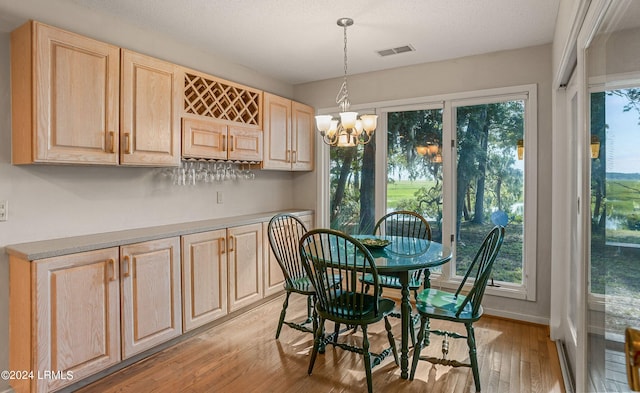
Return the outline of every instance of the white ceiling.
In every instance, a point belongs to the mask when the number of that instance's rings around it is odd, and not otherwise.
[[[294,84],[343,76],[343,29],[335,23],[341,17],[352,17],[356,23],[348,29],[348,73],[353,74],[548,43],[552,42],[559,0],[68,0],[98,11],[114,14],[118,17],[200,47],[231,62],[243,65],[266,75]],[[378,56],[377,51],[411,44],[417,51],[385,57]]]

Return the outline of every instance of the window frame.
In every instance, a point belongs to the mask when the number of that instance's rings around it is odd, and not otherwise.
[[[526,101],[524,119],[526,136],[524,141],[525,155],[524,213],[523,276],[521,285],[501,282],[499,287],[487,287],[486,293],[491,295],[530,301],[536,301],[537,237],[537,143],[538,134],[537,117],[537,84],[514,86],[388,101],[375,102],[351,107],[354,111],[373,112],[379,115],[378,126],[374,135],[376,139],[376,168],[375,183],[376,217],[384,214],[386,207],[387,132],[387,112],[429,109],[443,109],[443,200],[449,202],[443,204],[443,242],[451,242],[450,234],[454,234],[455,208],[454,198],[455,194],[455,162],[456,156],[455,145],[456,125],[455,108],[461,106],[508,101],[517,99]],[[330,164],[329,147],[319,139],[317,145],[317,164],[318,172],[317,181],[318,197],[317,206],[319,226],[329,227],[329,168]],[[455,277],[451,262],[442,266],[442,273],[432,275],[432,285],[453,290],[460,284],[461,277]],[[318,114],[335,114],[336,108],[318,109]],[[451,245],[455,254],[455,244]]]

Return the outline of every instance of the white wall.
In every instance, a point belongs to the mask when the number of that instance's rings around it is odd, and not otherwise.
[[[291,97],[293,88],[289,85],[204,53],[197,49],[149,31],[142,30],[111,17],[99,15],[66,1],[34,0],[0,0],[0,200],[9,200],[9,220],[0,224],[0,370],[8,370],[9,326],[8,295],[9,291],[8,258],[4,249],[5,245],[37,240],[229,216],[295,207],[314,208],[315,200],[303,200],[294,204],[293,191],[293,175],[287,172],[259,171],[255,180],[232,184],[177,187],[160,178],[157,170],[146,168],[61,166],[42,165],[11,166],[10,53],[9,32],[28,19],[34,19],[124,47],[164,59],[250,86]],[[224,204],[216,204],[216,191],[223,191]],[[0,381],[0,392],[8,388],[6,381]]]
[[[349,76],[349,87],[350,99],[353,105],[442,94],[537,83],[538,87],[538,160],[537,273],[537,300],[533,302],[487,296],[484,303],[488,309],[492,309],[505,316],[548,324],[550,301],[550,255],[551,239],[550,232],[551,214],[551,60],[552,52],[551,44],[534,47],[512,50],[383,71]],[[294,95],[296,99],[318,108],[335,108],[334,98],[342,79],[332,79],[294,86]],[[300,179],[295,187],[300,189],[315,190],[315,179]],[[310,182],[305,186],[301,183]]]

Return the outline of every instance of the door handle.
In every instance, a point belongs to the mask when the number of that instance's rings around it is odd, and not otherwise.
[[[115,260],[112,258],[107,261],[108,266],[112,267],[111,268],[111,276],[109,277],[109,281],[115,281],[116,279]]]
[[[219,239],[218,237],[219,247],[219,254],[221,255],[226,253],[226,242],[224,237],[220,237]]]
[[[126,133],[124,134],[125,144],[125,154],[131,154],[131,142],[130,133]]]
[[[114,131],[110,131],[109,133],[110,137],[110,151],[111,153],[115,153],[115,133]]]
[[[123,277],[129,277],[131,272],[131,264],[130,257],[127,255],[126,254],[123,258],[123,268],[122,266],[123,273]],[[126,266],[126,271],[125,269]]]

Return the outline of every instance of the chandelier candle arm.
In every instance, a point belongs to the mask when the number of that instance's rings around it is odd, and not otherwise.
[[[323,138],[323,142],[331,146],[346,147],[351,147],[361,144],[366,144],[371,140],[371,136],[377,127],[377,115],[361,115],[358,120],[358,113],[349,111],[350,104],[348,93],[347,74],[348,76],[347,61],[347,27],[354,24],[353,19],[349,18],[340,18],[337,22],[338,26],[343,27],[344,31],[344,80],[340,88],[336,97],[336,103],[340,110],[340,120],[334,120],[331,115],[321,115],[315,116],[317,128]]]

